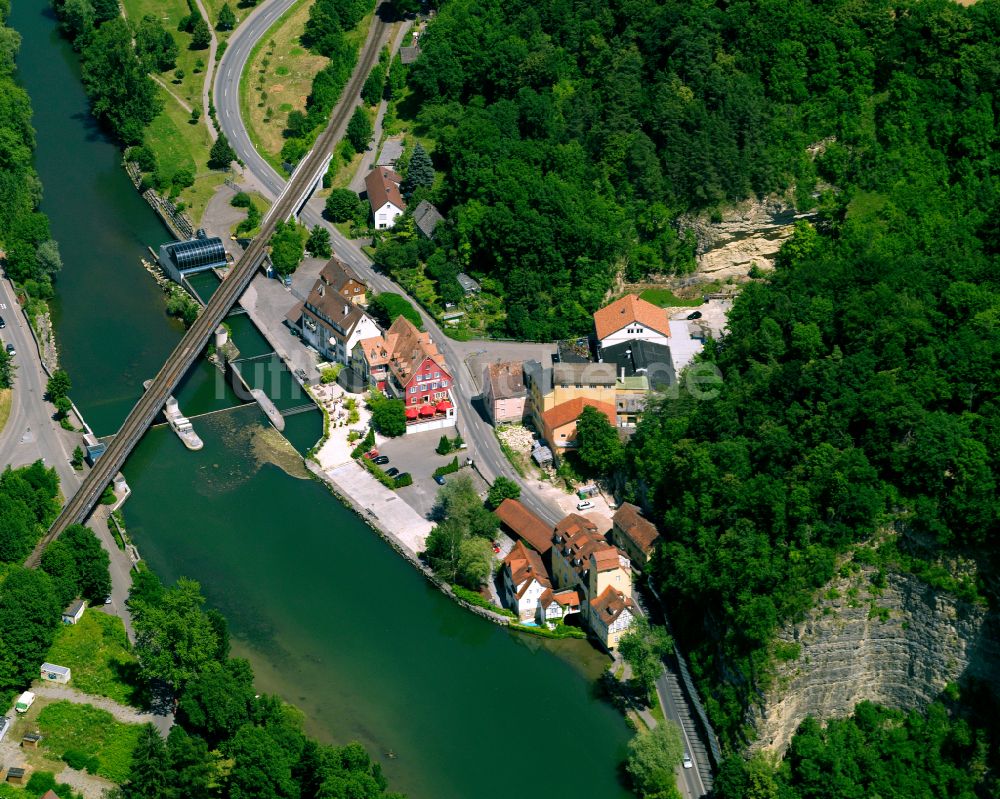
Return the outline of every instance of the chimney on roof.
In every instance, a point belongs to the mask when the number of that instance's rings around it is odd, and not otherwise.
[[[343,307],[344,308],[343,312],[344,316],[347,316],[349,311],[349,307],[346,303]]]

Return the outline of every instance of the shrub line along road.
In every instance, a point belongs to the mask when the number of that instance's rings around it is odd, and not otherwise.
[[[30,567],[36,567],[45,548],[70,525],[85,520],[104,490],[111,482],[183,376],[202,352],[214,331],[248,286],[266,255],[266,246],[277,222],[290,218],[315,179],[318,171],[321,176],[333,147],[345,130],[357,96],[379,53],[377,44],[387,25],[377,17],[373,23],[373,35],[369,39],[341,100],[333,111],[328,127],[323,131],[264,217],[259,236],[255,238],[157,374],[147,391],[142,395],[103,455],[99,458],[79,489],[67,503],[60,515],[25,563]]]
[[[323,217],[321,201],[312,200],[303,209],[299,219],[309,226],[320,225],[329,231],[336,254],[358,272],[361,277],[379,292],[392,290],[411,301],[450,367],[455,383],[453,393],[469,455],[474,458],[479,471],[490,483],[500,474],[513,479],[522,487],[522,502],[547,522],[554,524],[562,518],[563,512],[539,493],[533,485],[518,476],[501,450],[492,428],[473,407],[470,398],[479,393],[461,354],[423,307],[387,277],[374,271],[372,262],[364,252]],[[265,0],[235,31],[220,62],[215,87],[215,104],[221,127],[246,168],[246,173],[263,193],[274,196],[282,194],[285,181],[254,148],[240,113],[239,82],[253,47],[275,21],[294,4],[294,0]],[[691,739],[696,737],[692,711],[682,695],[669,689],[668,675],[665,671],[658,682],[658,691],[666,716],[676,722],[696,766],[683,770],[677,785],[686,799],[695,799],[706,794],[700,771],[703,747]],[[349,86],[340,104],[353,106],[360,102],[359,93]],[[370,31],[366,47],[370,47],[375,31]]]

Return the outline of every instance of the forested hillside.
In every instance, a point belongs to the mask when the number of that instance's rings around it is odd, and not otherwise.
[[[994,566],[1000,509],[996,482],[1000,467],[1000,332],[1000,234],[998,230],[996,94],[1000,72],[1000,2],[986,0],[966,9],[948,1],[869,2],[781,3],[770,3],[688,4],[693,14],[718,21],[716,6],[728,6],[725,24],[772,37],[771,44],[733,58],[757,72],[773,95],[775,74],[800,76],[783,84],[813,95],[799,107],[807,121],[836,135],[816,161],[818,173],[838,189],[824,197],[817,226],[801,225],[780,254],[776,273],[745,288],[731,313],[729,335],[705,353],[724,376],[720,396],[715,401],[666,400],[647,413],[629,448],[629,493],[651,507],[667,541],[655,569],[680,637],[692,649],[692,660],[720,732],[738,743],[744,709],[767,674],[775,628],[813,603],[814,592],[833,576],[841,554],[884,533],[886,540],[859,555],[885,568],[907,568],[974,601],[993,601],[981,577],[951,574],[944,558],[958,552],[973,557],[987,574]],[[713,48],[716,66],[733,50]]]
[[[673,227],[679,213],[796,186],[807,206],[817,177],[806,146],[835,134],[842,142],[871,136],[871,97],[882,90],[879,64],[894,33],[891,2],[761,0],[757,2],[705,2],[701,0],[452,0],[444,4],[422,40],[423,52],[407,79],[420,105],[419,120],[434,144],[434,165],[446,173],[437,195],[452,224],[441,231],[439,251],[427,259],[427,271],[444,299],[454,299],[454,275],[461,269],[498,280],[508,309],[504,333],[542,339],[587,332],[590,313],[602,302],[617,272],[635,280],[649,273],[682,272],[692,268],[692,243]]]
[[[27,94],[15,81],[15,60],[21,41],[19,34],[5,25],[9,11],[9,0],[0,0],[0,248],[5,254],[4,268],[6,274],[29,299],[26,309],[31,317],[44,309],[44,302],[53,296],[53,280],[62,265],[58,244],[51,238],[48,218],[37,210],[43,190],[33,165],[35,140],[30,99]],[[0,358],[0,363],[6,364],[6,359]]]

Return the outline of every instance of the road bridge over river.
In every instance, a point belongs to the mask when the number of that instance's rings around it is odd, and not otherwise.
[[[311,150],[301,161],[262,221],[260,232],[213,295],[195,322],[186,333],[130,413],[102,456],[98,459],[78,490],[68,501],[57,519],[26,561],[27,566],[36,568],[46,547],[70,525],[83,522],[162,408],[187,371],[201,354],[216,329],[247,288],[264,259],[268,242],[278,221],[285,221],[297,214],[327,169],[334,146],[344,134],[364,82],[375,63],[388,26],[383,14],[377,13],[363,51],[339,102],[333,111],[327,128],[320,134]],[[379,11],[387,9],[387,3]]]

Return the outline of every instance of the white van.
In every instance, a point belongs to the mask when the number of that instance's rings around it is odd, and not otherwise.
[[[35,694],[30,691],[26,691],[16,700],[15,709],[18,713],[25,713],[31,706],[35,700]]]

